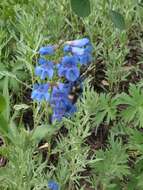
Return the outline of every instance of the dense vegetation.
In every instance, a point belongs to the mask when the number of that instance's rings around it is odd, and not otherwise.
[[[80,4],[81,0],[6,0],[0,2],[0,190],[116,190],[143,190],[143,184],[143,74],[143,5],[142,1],[136,0],[97,0],[83,1],[84,3]],[[37,66],[40,47],[50,44],[59,44],[71,40],[84,38],[85,37],[89,38],[93,47],[92,62],[88,67],[81,69],[81,75],[84,75],[84,81],[82,87],[82,94],[76,91],[75,97],[76,101],[76,112],[69,117],[65,117],[59,121],[51,122],[50,115],[52,111],[47,108],[46,102],[42,106],[31,98],[33,86],[38,80],[35,76],[35,66]],[[60,51],[55,55],[58,61],[62,55]]]

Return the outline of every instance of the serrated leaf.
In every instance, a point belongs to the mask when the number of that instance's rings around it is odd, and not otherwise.
[[[89,16],[90,12],[91,12],[90,1],[88,0],[71,0],[71,6],[73,11],[80,17],[85,17]]]
[[[1,95],[0,96],[0,113],[1,113],[5,110],[6,106],[6,102],[4,97]]]
[[[110,12],[111,19],[115,26],[117,28],[121,30],[124,30],[126,28],[125,23],[125,22],[124,18],[122,14],[116,11],[112,10]]]

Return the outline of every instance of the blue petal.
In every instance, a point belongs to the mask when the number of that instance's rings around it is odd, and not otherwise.
[[[33,86],[33,88],[34,90],[38,88],[39,86],[36,82]]]
[[[72,50],[71,50],[73,54],[78,55],[83,55],[85,53],[85,49],[83,48],[76,47],[72,47]]]
[[[53,55],[55,50],[54,46],[48,45],[50,46],[41,47],[39,51],[40,55]]]
[[[54,72],[54,70],[52,69],[50,69],[46,72],[48,72],[48,76],[51,80],[52,79]]]
[[[40,76],[42,74],[42,70],[40,66],[37,66],[35,69],[35,75]]]
[[[61,65],[58,63],[57,65],[56,63],[56,68],[59,69]]]
[[[85,53],[87,54],[85,54],[81,56],[79,56],[79,61],[81,65],[85,65],[89,64],[92,60],[92,58],[91,54]]]
[[[47,84],[43,84],[42,83],[41,88],[45,90],[42,91],[47,92],[50,86],[49,83],[45,83]]]
[[[76,112],[77,110],[77,108],[74,104],[69,111],[69,114],[72,114]]]
[[[93,49],[93,46],[91,44],[87,46],[86,45],[85,52],[90,53],[92,53]]]
[[[81,39],[70,41],[69,41],[66,43],[72,46],[81,47],[88,45],[86,44],[89,44],[89,39],[87,38],[83,38]]]
[[[59,77],[63,77],[64,76],[66,71],[65,68],[64,68],[61,66],[59,66],[58,71],[58,75]]]
[[[46,71],[43,70],[42,74],[41,72],[41,78],[40,76],[41,80],[46,80],[44,79],[48,76],[47,75]]]
[[[44,64],[48,63],[46,62],[48,61],[43,58],[39,58],[38,62],[40,65]]]
[[[71,50],[71,46],[69,45],[65,45],[63,49],[64,52],[70,52]]]
[[[69,116],[73,114],[77,111],[77,107],[73,104],[72,104],[68,106],[68,110],[66,114],[66,116]]]
[[[39,93],[38,95],[37,93],[35,100],[38,100],[36,101],[41,102],[42,101],[44,97],[43,94]]]
[[[76,68],[70,69],[66,72],[66,79],[70,81],[74,81],[78,78],[80,74],[79,69],[75,67]]]
[[[77,66],[77,60],[78,62],[77,56],[64,56],[62,59],[61,64],[64,68],[68,67],[71,66],[69,67],[73,67]]]
[[[33,101],[36,97],[37,94],[34,90],[31,95],[31,99],[32,97]]]
[[[38,101],[39,102],[45,99],[48,99],[48,95],[47,92],[48,94],[49,84],[47,83],[45,84],[38,84],[40,85],[36,84],[36,86],[32,92],[31,94],[31,98],[34,100]]]
[[[71,87],[71,83],[59,83],[58,85],[59,89],[67,95],[68,95],[70,91],[72,86]]]
[[[48,93],[46,93],[45,96],[46,101],[49,101],[50,99],[50,94]]]
[[[47,66],[51,68],[55,67],[54,66],[54,63],[51,61],[47,61]]]
[[[54,181],[52,180],[48,182],[48,188],[51,190],[59,190],[59,185]]]

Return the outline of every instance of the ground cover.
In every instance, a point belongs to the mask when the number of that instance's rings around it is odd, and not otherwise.
[[[125,1],[121,0],[108,1],[104,0],[91,0],[87,14],[78,16],[77,7],[71,5],[69,0],[40,0],[7,0],[0,3],[0,97],[0,190],[51,190],[116,190],[120,189],[127,190],[143,190],[143,184],[142,180],[143,172],[143,129],[143,59],[143,28],[142,24],[143,18],[143,6],[142,1],[132,0]],[[88,38],[93,47],[91,64],[80,69],[80,75],[84,76],[82,87],[76,86],[70,95],[76,106],[76,112],[68,117],[64,117],[59,121],[52,122],[51,116],[52,112],[44,101],[41,106],[30,97],[33,90],[33,85],[41,80],[35,74],[35,68],[38,64],[39,54],[39,49],[45,45],[62,44],[68,41],[82,38]],[[58,51],[54,59],[58,60],[63,56],[62,51]],[[119,19],[114,20],[115,13],[120,13]]]

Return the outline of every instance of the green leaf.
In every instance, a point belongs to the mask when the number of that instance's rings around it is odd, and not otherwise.
[[[6,102],[4,97],[1,95],[0,96],[0,113],[1,113],[5,110],[6,106]]]
[[[72,9],[77,15],[81,17],[85,17],[89,16],[90,12],[91,12],[90,1],[88,0],[71,0],[71,5]]]
[[[3,113],[3,115],[4,115],[6,120],[8,121],[10,118],[10,101],[9,88],[9,84],[8,86],[9,81],[9,77],[7,75],[4,79],[3,84],[4,85],[3,88],[3,96],[5,97],[6,103],[6,108]]]
[[[116,11],[111,10],[110,13],[111,19],[115,26],[117,28],[121,30],[124,30],[126,28],[125,23],[125,21],[123,15]]]
[[[35,128],[32,135],[32,139],[38,141],[39,141],[44,138],[47,137],[47,138],[51,136],[55,131],[55,129],[49,126],[40,126],[36,128]]]
[[[7,135],[9,128],[8,123],[5,119],[1,113],[0,116],[0,133],[4,134],[2,135]]]

